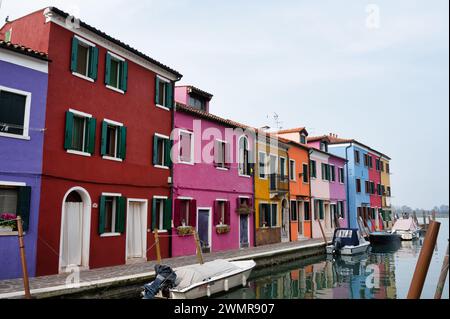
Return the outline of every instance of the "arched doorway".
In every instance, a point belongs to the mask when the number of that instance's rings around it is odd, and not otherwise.
[[[91,209],[91,200],[87,191],[82,188],[77,187],[68,191],[64,197],[62,205],[61,233],[60,242],[60,252],[59,271],[62,272],[70,271],[76,267],[85,269],[89,268],[89,253],[90,231]]]

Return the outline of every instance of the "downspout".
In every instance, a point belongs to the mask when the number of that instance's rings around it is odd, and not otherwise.
[[[349,179],[349,167],[348,162],[349,164],[348,155],[348,150],[353,147],[353,142],[351,142],[349,146],[346,147],[346,152],[345,150],[346,156],[346,177],[347,183],[346,187],[347,191],[347,223],[349,228],[351,227],[350,220],[350,198]],[[356,203],[356,198],[355,201]]]
[[[309,162],[309,164],[308,162],[310,168],[309,173],[310,188],[309,191],[310,203],[309,207],[310,223],[310,229],[311,239],[313,239],[313,222],[314,218],[313,213],[313,209],[312,209],[314,205],[312,198],[312,189],[311,170],[311,156],[313,152],[313,151],[311,148],[309,151],[309,159],[308,157]]]
[[[253,141],[254,145],[253,144],[254,156],[252,156],[252,157],[255,161],[252,172],[253,180],[253,211],[254,209],[253,218],[253,247],[257,247],[256,238],[257,240],[256,232],[257,230],[256,226],[257,222],[256,217],[256,180],[255,175],[256,163],[258,162],[258,158],[259,154],[257,148],[258,137],[258,133],[256,132],[255,136],[255,140]],[[258,214],[261,214],[260,210]]]

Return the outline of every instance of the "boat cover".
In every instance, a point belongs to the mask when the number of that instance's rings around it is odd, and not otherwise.
[[[358,246],[360,243],[361,236],[359,235],[359,231],[356,229],[342,228],[340,228],[335,230],[334,239],[333,237],[333,242],[334,244],[339,237],[341,247],[348,246]]]
[[[394,225],[392,229],[392,232],[399,231],[416,231],[418,228],[413,218],[408,218],[410,219],[399,219]]]
[[[187,288],[194,284],[201,283],[207,281],[212,278],[241,269],[239,267],[225,260],[220,259],[210,262],[208,262],[202,265],[193,265],[180,268],[175,271],[177,278],[175,285],[175,290],[182,290]]]

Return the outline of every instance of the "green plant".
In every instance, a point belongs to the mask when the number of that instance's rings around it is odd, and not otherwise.
[[[185,236],[192,235],[194,232],[194,228],[191,226],[180,226],[178,227],[177,228],[177,234],[181,236]]]

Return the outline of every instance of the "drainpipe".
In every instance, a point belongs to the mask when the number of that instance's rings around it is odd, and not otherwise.
[[[309,191],[310,203],[309,207],[310,223],[310,229],[311,239],[313,239],[313,222],[314,218],[313,213],[312,214],[314,204],[312,198],[312,189],[311,170],[311,165],[310,167],[311,162],[311,156],[313,152],[313,151],[311,148],[309,151],[309,159],[308,157],[309,162],[309,164],[308,162],[310,168],[309,171],[310,190]]]
[[[351,142],[349,146],[347,146],[345,151],[346,155],[346,177],[347,183],[346,187],[347,191],[347,223],[349,228],[351,227],[350,218],[350,198],[349,193],[350,195],[349,184],[349,179],[348,154],[348,150],[353,147],[353,142]]]
[[[257,247],[256,240],[257,236],[256,235],[256,222],[257,224],[256,215],[256,184],[255,171],[258,160],[259,153],[257,148],[258,138],[258,133],[256,133],[253,147],[254,152],[255,152],[253,157],[252,157],[255,161],[252,172],[253,182],[253,211],[254,209],[253,216],[253,247]],[[258,214],[261,214],[260,210]]]

